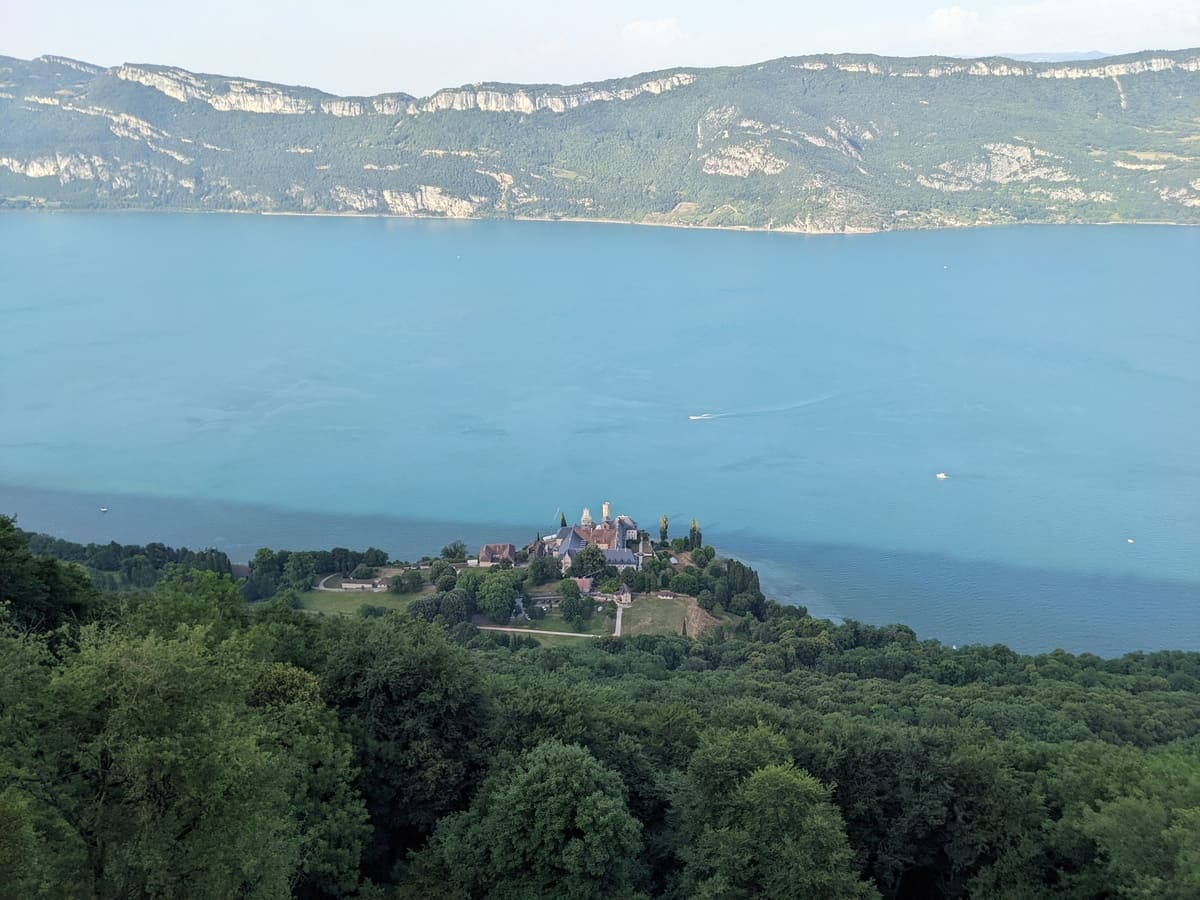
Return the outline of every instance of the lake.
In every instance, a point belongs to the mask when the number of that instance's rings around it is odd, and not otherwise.
[[[654,533],[664,512],[679,536],[696,516],[709,542],[760,567],[767,592],[819,615],[911,624],[923,638],[1114,654],[1136,649],[1200,649],[1200,230],[1164,227],[1044,227],[812,237],[588,224],[146,214],[0,214],[0,511],[18,514],[21,526],[74,539],[218,546],[243,561],[259,546],[381,546],[397,557],[416,557],[453,538],[525,541],[606,500]]]

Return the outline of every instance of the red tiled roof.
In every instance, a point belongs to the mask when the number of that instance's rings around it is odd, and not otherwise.
[[[516,550],[514,545],[510,543],[496,543],[492,544],[486,544],[480,549],[479,556],[480,562],[494,562],[506,559],[515,562],[516,556]]]

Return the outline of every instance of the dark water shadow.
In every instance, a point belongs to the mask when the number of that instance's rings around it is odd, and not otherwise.
[[[295,549],[327,549],[337,545],[360,550],[372,545],[385,550],[392,558],[410,560],[434,553],[452,540],[463,540],[472,552],[485,542],[527,543],[534,535],[537,526],[480,522],[461,523],[398,515],[350,515],[324,512],[287,510],[258,504],[62,491],[0,484],[0,514],[18,515],[18,525],[25,530],[42,532],[79,542],[162,543],[196,549],[211,547],[225,551],[234,562],[247,562],[259,547]],[[545,523],[541,532],[551,531],[551,523]]]
[[[849,545],[787,542],[742,532],[715,532],[710,528],[705,540],[758,568],[766,594],[784,602],[803,604],[817,616],[852,618],[872,624],[905,623],[923,638],[936,638],[948,644],[1003,643],[1021,652],[1044,652],[1057,648],[1112,657],[1135,650],[1179,649],[1200,651],[1200,584],[1096,573],[1079,573]],[[463,540],[471,550],[486,542],[511,541],[519,546],[558,523],[461,522],[397,515],[355,515],[289,510],[254,504],[49,490],[0,483],[0,513],[17,515],[20,527],[78,541],[137,543],[158,541],[174,546],[222,549],[236,562],[247,562],[259,547],[298,549],[379,546],[394,558],[411,559],[434,553],[451,540]]]
[[[852,618],[872,624],[903,623],[913,627],[921,638],[936,638],[946,643],[1003,643],[1021,652],[1045,652],[1057,648],[1112,657],[1135,650],[1179,649],[1200,651],[1200,584],[1105,573],[1080,573],[986,561],[965,560],[936,554],[890,551],[864,546],[786,542],[739,532],[709,536],[721,549],[758,567],[765,592],[785,602],[805,604],[813,615]]]

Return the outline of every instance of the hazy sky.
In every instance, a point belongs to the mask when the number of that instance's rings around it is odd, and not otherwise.
[[[418,94],[476,81],[579,82],[680,65],[703,66],[748,63],[786,55],[846,51],[904,55],[935,53],[958,55],[1103,50],[1111,53],[1200,46],[1200,3],[1195,0],[962,0],[958,3],[917,0],[686,0],[612,0],[584,5],[562,0],[415,2],[409,0],[211,0],[183,3],[176,0],[0,0],[0,54],[28,58],[50,52],[108,65],[129,61],[173,64],[194,70],[310,85],[345,95],[400,90]]]

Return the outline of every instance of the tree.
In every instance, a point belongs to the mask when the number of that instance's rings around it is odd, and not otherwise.
[[[467,548],[464,542],[460,540],[455,540],[442,548],[440,554],[442,558],[451,561],[461,561],[466,559],[467,555]]]
[[[479,675],[466,651],[449,644],[441,627],[398,616],[354,622],[330,649],[322,681],[325,697],[337,710],[354,741],[356,761],[361,770],[358,784],[366,800],[374,831],[363,857],[368,872],[379,878],[389,873],[394,863],[429,834],[440,817],[462,806],[476,782],[485,712]]]
[[[830,898],[834,900],[862,900],[879,896],[871,886],[859,879],[853,854],[847,842],[841,817],[830,801],[829,791],[806,772],[788,764],[774,764],[755,771],[736,787],[730,805],[712,827],[707,828],[695,845],[684,852],[688,862],[684,884],[690,886],[689,896],[741,900],[763,897]]]
[[[727,809],[731,796],[738,784],[756,770],[767,766],[791,761],[787,740],[776,730],[763,725],[758,725],[752,728],[731,730],[711,729],[701,734],[698,746],[691,756],[678,800],[682,816],[681,828],[685,840],[691,841],[698,837],[705,826],[716,826],[729,816]]]
[[[560,511],[560,528],[567,528],[567,522],[566,518],[565,513]]]
[[[565,579],[560,583],[559,591],[563,598],[561,605],[561,613],[565,621],[573,625],[577,629],[582,629],[586,620],[590,619],[594,613],[592,601],[587,597],[583,596],[576,582],[571,579]]]
[[[350,578],[364,580],[374,578],[376,574],[376,569],[361,562],[351,571]]]
[[[338,726],[337,715],[323,703],[316,675],[282,662],[263,667],[252,684],[249,701],[269,726],[270,736],[265,743],[276,753],[277,764],[289,770],[290,810],[300,835],[292,891],[294,897],[349,894],[358,886],[361,851],[370,829],[364,801],[355,788],[351,741]]]
[[[137,634],[157,634],[169,637],[190,626],[204,626],[206,639],[214,644],[227,638],[245,622],[245,606],[242,595],[231,578],[209,571],[182,572],[171,568],[148,594],[134,595],[127,602],[124,619],[126,627]]]
[[[445,625],[451,626],[468,620],[473,610],[473,605],[462,591],[452,590],[441,596],[438,611],[438,616]]]
[[[425,581],[419,570],[411,569],[392,577],[389,581],[389,592],[399,594],[417,593],[421,589]]]
[[[308,590],[312,588],[317,573],[312,555],[304,552],[295,552],[290,554],[284,567],[282,580],[285,585],[297,590]]]
[[[473,602],[477,599],[479,591],[488,576],[489,570],[476,568],[464,568],[458,572],[455,585],[456,589],[461,590]]]
[[[82,621],[97,598],[87,574],[81,567],[47,558],[36,558],[28,549],[26,536],[17,529],[14,518],[0,515],[0,602],[9,602],[12,621],[23,627],[51,630],[68,621]]]
[[[660,544],[666,544],[668,540],[669,526],[669,521],[668,516],[664,514],[660,520]]]
[[[448,572],[453,572],[454,568],[448,561],[441,559],[436,559],[430,564],[428,577],[431,584],[436,584],[438,578]]]
[[[27,796],[39,809],[39,839],[56,859],[58,896],[173,896],[186,884],[188,896],[217,899],[235,896],[286,897],[303,841],[289,805],[299,771],[282,762],[269,747],[275,735],[269,722],[246,704],[248,662],[232,644],[213,646],[202,627],[181,630],[170,640],[156,634],[137,637],[88,626],[81,632],[77,650],[54,671],[36,712],[39,752],[24,762]]]
[[[675,592],[692,596],[696,596],[699,592],[699,581],[695,576],[686,572],[681,572],[672,577],[670,583],[670,589]]]
[[[486,784],[468,811],[440,822],[430,852],[453,884],[473,897],[500,898],[555,896],[575,900],[588,900],[627,895],[632,885],[631,860],[639,849],[641,826],[628,812],[622,780],[581,746],[546,740],[521,757],[516,767],[503,768]]]
[[[687,547],[690,550],[697,550],[701,548],[703,544],[701,530],[697,520],[693,518],[690,523]]]
[[[513,573],[494,569],[485,579],[477,593],[476,604],[479,611],[498,623],[506,623],[511,619],[515,606],[517,591],[512,579]]]
[[[436,582],[436,587],[439,592],[444,592],[453,590],[456,584],[457,578],[456,574],[451,570],[441,575]]]
[[[544,556],[533,559],[529,564],[528,573],[530,581],[535,585],[542,585],[561,577],[561,564],[554,556]]]
[[[595,577],[603,573],[610,568],[607,563],[605,551],[594,545],[587,545],[574,557],[568,574],[574,577]]]
[[[415,599],[408,607],[408,614],[431,623],[440,613],[441,594],[425,594]]]

